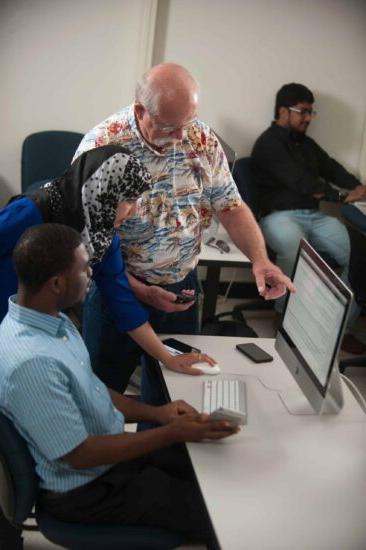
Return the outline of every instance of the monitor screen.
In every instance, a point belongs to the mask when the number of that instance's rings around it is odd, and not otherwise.
[[[296,293],[290,294],[287,298],[282,324],[276,342],[276,347],[288,368],[295,378],[311,404],[312,396],[317,393],[324,398],[331,378],[340,342],[346,321],[352,295],[345,285],[306,241],[301,240],[293,275],[293,281],[296,288]],[[314,408],[319,410],[319,400]],[[305,381],[305,388],[301,382]]]

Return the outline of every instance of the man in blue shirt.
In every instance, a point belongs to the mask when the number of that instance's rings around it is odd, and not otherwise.
[[[88,353],[78,332],[67,316],[59,312],[83,299],[88,289],[92,274],[87,253],[78,232],[69,227],[57,224],[41,224],[28,229],[20,239],[14,251],[13,259],[19,283],[18,294],[9,299],[9,312],[0,326],[0,409],[14,424],[26,441],[36,464],[40,490],[40,504],[60,520],[86,523],[131,524],[157,526],[182,532],[190,539],[205,540],[209,536],[197,491],[181,450],[176,443],[206,439],[220,439],[237,431],[228,422],[213,422],[183,401],[177,401],[156,408],[130,399],[107,388],[92,372]],[[161,425],[154,429],[137,433],[124,433],[124,422],[146,421]]]

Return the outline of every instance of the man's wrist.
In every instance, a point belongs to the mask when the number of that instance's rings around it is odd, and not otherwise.
[[[145,416],[144,420],[152,423],[162,425],[160,411],[159,412],[160,407],[158,406],[154,406],[145,404],[146,407],[148,407],[145,411]]]

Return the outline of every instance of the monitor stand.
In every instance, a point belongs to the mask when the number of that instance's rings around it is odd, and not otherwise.
[[[319,412],[315,411],[305,396],[298,387],[291,389],[282,391],[278,393],[281,400],[288,412],[293,415],[305,415],[328,414],[336,414],[343,408],[343,396],[340,376],[338,368],[338,364],[333,366],[331,378],[328,386],[327,391]]]

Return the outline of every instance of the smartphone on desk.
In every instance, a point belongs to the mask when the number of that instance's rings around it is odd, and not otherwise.
[[[256,363],[263,363],[272,361],[273,357],[258,346],[253,343],[245,343],[241,344],[237,344],[236,349],[248,357]]]
[[[173,338],[168,338],[164,340],[163,339],[163,344],[174,350],[176,350],[182,353],[190,353],[192,352],[199,353],[202,351],[199,349],[191,346],[185,343]]]

